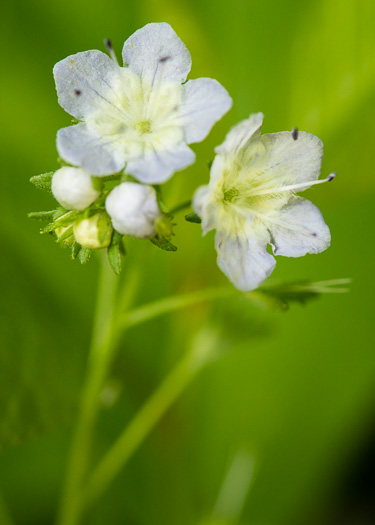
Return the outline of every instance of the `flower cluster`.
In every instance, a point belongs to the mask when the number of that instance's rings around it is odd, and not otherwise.
[[[176,249],[170,242],[172,235],[172,215],[162,203],[160,185],[164,183],[177,171],[184,169],[195,161],[195,155],[188,145],[204,140],[213,126],[231,107],[232,101],[226,90],[215,80],[206,77],[185,82],[191,67],[190,53],[168,23],[151,23],[134,33],[124,44],[122,55],[124,66],[119,65],[110,42],[106,41],[109,56],[101,51],[93,50],[70,56],[54,65],[54,75],[59,103],[74,119],[74,124],[58,131],[56,146],[63,166],[55,172],[31,178],[35,185],[51,191],[59,206],[51,212],[31,213],[31,217],[51,220],[41,232],[53,232],[58,242],[72,246],[72,256],[86,262],[92,250],[107,248],[110,263],[117,274],[121,268],[121,256],[124,252],[123,235],[150,240],[161,248],[172,251]],[[318,209],[311,203],[294,194],[311,186],[332,179],[317,180],[320,173],[323,150],[321,141],[313,135],[296,131],[261,135],[262,113],[251,116],[230,130],[223,144],[217,147],[209,184],[197,189],[192,204],[195,213],[186,217],[193,222],[202,222],[203,233],[215,229],[218,265],[238,289],[246,291],[256,288],[273,270],[276,261],[266,248],[270,244],[274,254],[296,257],[309,253],[317,253],[329,247],[330,233]]]

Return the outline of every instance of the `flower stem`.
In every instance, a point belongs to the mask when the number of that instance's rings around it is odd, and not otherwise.
[[[206,328],[195,337],[189,352],[180,360],[176,366],[136,415],[129,425],[125,429],[112,447],[103,458],[88,481],[84,495],[84,504],[88,505],[100,497],[123,467],[131,456],[185,388],[202,368],[213,358],[216,341],[216,334]]]
[[[91,440],[97,412],[99,395],[106,375],[113,351],[115,338],[113,332],[118,279],[114,274],[103,256],[101,260],[101,272],[98,290],[96,310],[94,321],[92,340],[89,357],[87,378],[82,393],[79,416],[71,450],[58,520],[58,525],[75,525],[79,523],[82,509],[79,495],[81,491],[87,470],[90,457]]]
[[[186,201],[177,205],[170,210],[169,213],[173,215],[187,208],[191,207],[192,201],[190,200],[188,201]]]
[[[202,302],[208,301],[232,295],[238,293],[233,289],[228,287],[207,288],[195,291],[163,298],[159,300],[134,309],[126,313],[119,319],[119,323],[124,327],[130,327],[145,322],[158,316]]]

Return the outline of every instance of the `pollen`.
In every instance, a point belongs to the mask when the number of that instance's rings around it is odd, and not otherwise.
[[[135,126],[136,131],[137,131],[141,134],[143,134],[150,133],[151,129],[151,125],[150,121],[146,120],[142,121],[139,121]]]

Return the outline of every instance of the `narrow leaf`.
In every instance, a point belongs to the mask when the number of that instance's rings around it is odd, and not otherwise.
[[[196,223],[200,224],[202,221],[200,217],[195,213],[190,213],[185,216],[185,220],[192,223]]]
[[[80,244],[75,241],[74,241],[72,245],[71,257],[73,261],[74,260],[75,260],[80,252],[80,251],[82,247]]]
[[[177,247],[175,246],[166,239],[164,238],[160,239],[157,237],[155,237],[149,240],[156,246],[163,250],[167,251],[171,251],[173,252],[177,250]]]
[[[44,190],[51,192],[51,187],[52,179],[54,172],[49,172],[47,173],[31,177],[30,181],[35,187],[39,189]]]
[[[79,252],[78,256],[81,263],[82,264],[86,264],[90,258],[91,254],[91,250],[87,248],[82,246]]]
[[[32,212],[28,213],[28,218],[36,220],[50,220],[54,219],[56,211],[57,210],[54,210],[50,211]]]

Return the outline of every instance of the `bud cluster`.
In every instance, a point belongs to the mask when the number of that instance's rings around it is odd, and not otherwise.
[[[41,233],[53,234],[57,243],[71,248],[72,259],[78,258],[83,264],[88,261],[92,250],[107,249],[110,264],[116,273],[121,272],[121,255],[125,255],[124,236],[151,240],[155,245],[172,252],[177,248],[168,241],[172,236],[172,215],[161,211],[160,198],[160,188],[139,183],[130,176],[120,174],[104,177],[95,177],[83,169],[65,165],[55,172],[32,177],[31,182],[38,188],[51,192],[59,205],[51,212],[34,212],[29,214],[30,218],[50,221],[48,225],[41,229]]]

